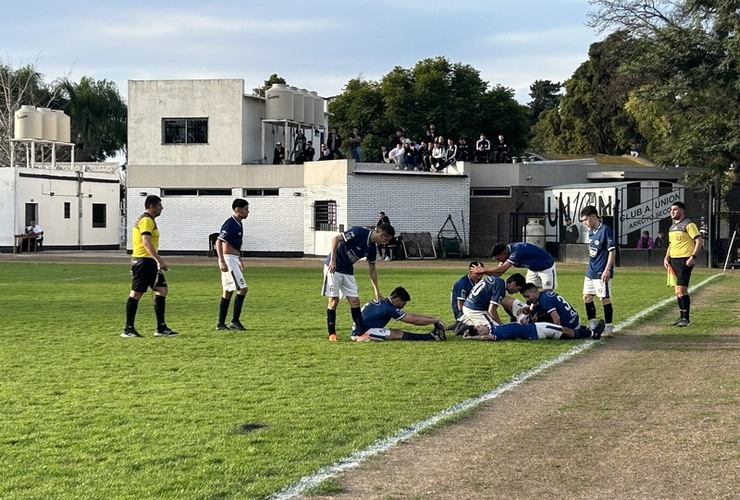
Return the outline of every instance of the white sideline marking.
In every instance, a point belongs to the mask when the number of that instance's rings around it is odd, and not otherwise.
[[[271,498],[275,500],[286,500],[291,499],[303,493],[306,489],[317,486],[322,482],[340,473],[358,466],[367,459],[387,451],[398,443],[409,439],[445,419],[459,414],[497,397],[515,388],[523,382],[556,365],[560,364],[574,356],[594,346],[598,341],[591,341],[583,343],[552,359],[544,362],[520,374],[516,375],[509,381],[480,396],[463,401],[441,411],[427,419],[400,430],[394,435],[377,441],[366,448],[339,460],[331,465],[323,467],[309,476],[305,476],[295,483],[274,494]],[[651,313],[671,302],[675,301],[675,297],[669,297],[639,312],[633,316],[615,326],[616,331],[627,327],[646,315]],[[688,291],[692,292],[721,275],[716,274],[691,287]]]

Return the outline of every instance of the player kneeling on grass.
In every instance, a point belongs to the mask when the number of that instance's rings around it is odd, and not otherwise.
[[[440,319],[435,316],[402,311],[406,304],[412,300],[407,290],[402,287],[398,287],[393,290],[388,298],[368,302],[362,309],[362,319],[366,333],[362,333],[353,323],[352,339],[363,342],[375,340],[400,340],[421,341],[446,340],[445,330],[446,326]],[[397,329],[385,328],[392,319],[419,326],[434,325],[433,331],[424,334],[408,332]]]
[[[557,293],[551,290],[547,290],[539,291],[537,286],[532,283],[527,283],[521,290],[521,294],[526,298],[531,310],[530,314],[531,322],[537,322],[541,321],[563,326],[575,332],[575,338],[588,338],[592,337],[592,330],[584,326],[581,326],[580,319],[578,312],[569,304],[567,300]],[[605,328],[604,320],[600,320],[593,329],[593,331],[598,331],[599,337]]]
[[[502,324],[498,309],[500,304],[509,316],[520,317],[525,306],[522,302],[508,295],[519,292],[526,283],[524,276],[516,272],[505,280],[497,276],[489,276],[482,279],[474,286],[463,303],[462,314],[458,320],[460,324],[469,326],[486,325],[490,327]]]

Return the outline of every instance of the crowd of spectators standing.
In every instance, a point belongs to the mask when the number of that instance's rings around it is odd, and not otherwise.
[[[483,132],[474,144],[469,144],[464,136],[458,139],[446,138],[438,132],[434,124],[428,124],[419,140],[412,139],[399,129],[386,146],[381,146],[379,153],[382,162],[395,164],[396,170],[407,170],[431,172],[440,172],[459,161],[481,163],[508,163],[512,150],[502,134],[498,135],[498,141],[492,145]],[[336,127],[331,127],[324,142],[320,144],[318,160],[344,159],[345,155],[341,151],[343,140]],[[311,141],[307,141],[303,132],[299,130],[295,137],[292,157],[295,163],[301,164],[307,161],[313,161],[316,153]],[[357,127],[353,127],[351,132],[346,137],[350,157],[359,163],[365,160],[362,151],[362,136]],[[274,163],[282,163],[286,157],[284,148],[280,147],[275,150]]]

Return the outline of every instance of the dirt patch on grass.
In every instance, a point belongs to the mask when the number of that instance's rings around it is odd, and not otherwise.
[[[737,325],[721,333],[704,336],[654,335],[658,328],[646,326],[619,335],[491,401],[462,420],[405,443],[336,478],[327,490],[341,493],[310,498],[356,499],[457,498],[513,499],[534,498],[630,499],[641,498],[740,498],[740,415],[739,411],[740,329]],[[694,315],[701,314],[702,306],[715,294],[735,293],[731,283],[724,282],[692,294]],[[675,316],[675,309],[670,308],[652,322],[667,325]]]

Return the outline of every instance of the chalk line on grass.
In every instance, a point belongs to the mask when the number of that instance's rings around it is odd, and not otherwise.
[[[367,459],[385,452],[397,444],[413,437],[444,420],[474,408],[515,388],[525,381],[552,367],[562,363],[576,355],[594,346],[598,341],[590,341],[581,344],[514,377],[509,381],[480,396],[463,401],[439,412],[429,418],[401,430],[392,436],[377,441],[366,448],[339,460],[333,464],[322,468],[277,492],[271,498],[275,500],[287,500],[304,493],[307,489],[315,487],[325,480],[335,476],[342,472],[357,467]],[[615,326],[615,331],[621,330],[633,324],[647,315],[674,301],[674,297],[669,297],[639,312]],[[690,288],[691,292],[703,286],[721,275],[716,273]]]

